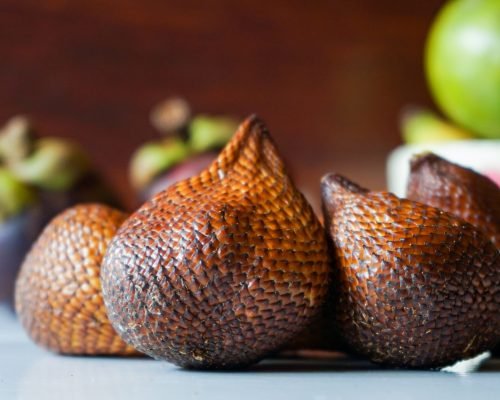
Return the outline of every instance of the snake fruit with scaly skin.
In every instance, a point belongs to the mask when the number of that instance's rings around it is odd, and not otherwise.
[[[316,315],[323,303],[329,283],[330,266],[325,232],[304,197],[295,187],[263,123],[257,117],[250,117],[244,122],[216,160],[199,175],[175,184],[146,203],[124,222],[108,248],[101,272],[104,298],[110,320],[117,331],[126,342],[152,357],[169,361],[183,367],[206,369],[228,369],[248,366],[284,345]]]
[[[340,176],[331,174],[322,179],[322,192],[326,226],[331,236],[334,252],[332,317],[343,339],[357,352],[376,362],[399,367],[424,368],[435,368],[474,356],[493,347],[500,339],[500,253],[481,231],[466,222],[439,209],[406,199],[400,199],[388,192],[370,192]]]
[[[409,199],[442,209],[463,219],[486,233],[497,248],[500,248],[500,188],[492,180],[472,170],[450,162],[432,153],[422,154],[411,159],[411,169],[407,193]]]
[[[494,181],[472,170],[450,162],[432,153],[415,156],[411,161],[411,168],[407,193],[409,199],[421,202],[441,209],[457,216],[472,224],[489,236],[500,252],[500,189]],[[496,356],[500,355],[500,346],[493,351]]]
[[[138,354],[133,348],[125,344],[114,331],[107,317],[101,293],[99,272],[107,245],[127,215],[104,205],[94,204],[86,204],[70,208],[55,217],[46,227],[35,243],[25,259],[16,282],[16,310],[23,326],[35,343],[52,351],[65,354],[96,355],[134,355]]]

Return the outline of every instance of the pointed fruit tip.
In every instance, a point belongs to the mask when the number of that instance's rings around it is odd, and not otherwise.
[[[229,141],[225,147],[237,145],[246,141],[252,137],[256,137],[269,136],[267,127],[262,119],[255,114],[251,114],[240,123],[235,132],[233,136]]]
[[[219,155],[210,168],[221,171],[233,169],[235,164],[242,163],[246,165],[250,168],[256,168],[260,166],[267,166],[267,168],[279,174],[285,174],[285,168],[284,163],[264,121],[256,115],[252,114],[243,121],[239,126],[236,132]]]
[[[241,124],[238,129],[238,131],[242,130],[250,134],[259,135],[268,135],[268,129],[265,123],[262,118],[261,118],[256,114],[252,114],[246,118]]]
[[[368,189],[364,188],[356,183],[341,175],[336,173],[330,173],[323,176],[321,180],[321,184],[322,192],[323,196],[329,196],[336,192],[339,193],[347,193],[362,194],[370,192]]]
[[[410,169],[412,172],[418,170],[425,165],[438,162],[443,161],[443,159],[435,154],[429,151],[425,151],[425,152],[418,153],[413,155],[410,160]]]

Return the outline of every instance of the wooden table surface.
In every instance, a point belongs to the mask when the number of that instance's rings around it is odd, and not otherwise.
[[[438,0],[320,1],[243,1],[67,0],[1,0],[0,8],[0,122],[19,112],[32,116],[42,135],[55,135],[74,138],[87,148],[96,164],[129,204],[133,204],[133,195],[127,180],[127,166],[130,155],[139,144],[158,135],[148,122],[149,109],[160,100],[172,94],[185,96],[197,111],[228,113],[243,116],[256,112],[265,119],[298,181],[308,195],[317,200],[320,176],[329,171],[342,172],[364,185],[379,189],[385,187],[385,159],[389,151],[400,143],[398,120],[401,109],[408,104],[432,105],[425,82],[422,64],[424,40],[433,17],[443,2]]]

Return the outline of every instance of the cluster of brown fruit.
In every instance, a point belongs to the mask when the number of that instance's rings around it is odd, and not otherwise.
[[[215,161],[200,174],[177,183],[156,195],[130,216],[97,204],[77,206],[62,213],[49,224],[26,258],[16,284],[16,307],[24,328],[37,343],[54,351],[69,354],[144,354],[189,368],[225,369],[246,367],[281,349],[317,325],[326,331],[313,331],[307,336],[328,338],[327,348],[339,345],[379,363],[400,367],[437,368],[494,348],[500,341],[500,188],[486,178],[429,154],[414,160],[407,200],[386,192],[371,192],[340,176],[328,174],[321,182],[326,230],[321,225],[308,203],[292,182],[265,126],[257,117],[247,118]]]

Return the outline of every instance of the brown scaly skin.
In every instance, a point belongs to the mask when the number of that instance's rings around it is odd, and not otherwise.
[[[41,234],[26,257],[16,282],[16,309],[23,326],[31,338],[39,345],[58,353],[88,355],[131,355],[138,354],[133,348],[125,344],[114,331],[107,317],[102,297],[99,273],[101,264],[107,245],[127,215],[104,205],[94,204],[85,204],[68,209],[54,218]]]
[[[413,157],[411,164],[411,170],[407,192],[407,197],[412,200],[424,203],[441,209],[457,216],[470,223],[486,233],[497,247],[500,248],[500,188],[490,179],[469,169],[450,162],[431,153]]]
[[[282,347],[317,314],[324,300],[329,282],[329,260],[325,233],[309,205],[290,179],[265,126],[254,116],[244,122],[213,164],[199,175],[175,184],[146,203],[123,224],[108,249],[101,273],[104,299],[112,324],[125,341],[154,358],[170,361],[182,367],[205,369],[228,369],[248,366]]]
[[[326,224],[334,246],[335,265],[333,283],[336,295],[332,303],[333,317],[342,337],[354,350],[375,362],[393,366],[411,368],[436,368],[474,356],[493,347],[499,341],[500,323],[500,254],[484,234],[468,223],[436,208],[394,196],[385,192],[370,192],[340,176],[331,174],[322,179],[322,191]]]
[[[500,249],[500,188],[490,179],[470,169],[459,166],[431,153],[415,156],[411,162],[411,169],[407,193],[407,198],[436,207],[460,217],[485,232],[496,246]],[[495,355],[500,355],[500,347],[494,350]]]

